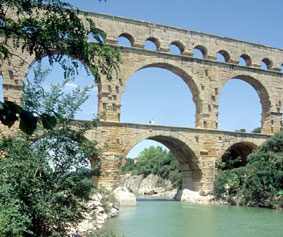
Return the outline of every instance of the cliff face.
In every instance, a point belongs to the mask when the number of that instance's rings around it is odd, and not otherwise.
[[[165,180],[157,176],[152,174],[144,178],[143,175],[135,175],[127,174],[125,175],[121,175],[120,180],[120,186],[126,188],[131,192],[138,194],[147,195],[151,195],[157,197],[168,199],[173,199],[176,194],[178,190],[174,188],[170,181],[169,180]]]

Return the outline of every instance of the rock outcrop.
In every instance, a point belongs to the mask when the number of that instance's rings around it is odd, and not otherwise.
[[[173,199],[173,198],[176,194],[178,190],[177,189],[173,189],[173,186],[170,180],[165,180],[157,176],[152,174],[148,176],[145,178],[143,178],[143,175],[137,175],[125,174],[127,175],[122,175],[120,180],[121,182],[120,186],[126,188],[131,192],[138,194],[147,195],[149,195],[166,199]]]
[[[173,198],[177,195],[178,189],[172,189],[174,190],[161,192],[151,195],[154,197],[157,197],[163,199],[175,199]]]
[[[129,190],[127,188],[123,187],[117,187],[113,192],[121,207],[122,206],[131,206],[136,205],[136,198],[134,194],[129,192]]]
[[[97,193],[93,195],[90,201],[86,203],[87,210],[83,213],[85,218],[81,223],[80,222],[76,228],[71,228],[69,232],[71,234],[76,233],[74,232],[78,229],[80,233],[84,236],[89,234],[96,230],[101,229],[104,222],[109,218],[113,217],[118,216],[119,212],[119,203],[115,197],[109,192],[105,193]]]
[[[135,193],[139,193],[139,189],[141,184],[143,180],[143,175],[137,175],[125,174],[120,176],[120,185],[121,187],[125,187],[131,192]]]
[[[182,190],[179,190],[177,194],[174,199],[178,201],[192,203],[208,204],[212,202],[212,200],[213,196],[211,195],[203,196],[199,194],[199,192],[188,190],[190,189],[186,189]]]

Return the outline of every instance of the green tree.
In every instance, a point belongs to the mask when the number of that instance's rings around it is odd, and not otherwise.
[[[73,91],[68,94],[64,93],[64,85],[67,81],[52,87],[50,92],[45,92],[40,85],[47,73],[36,68],[34,84],[29,80],[25,86],[25,92],[23,108],[32,113],[46,113],[50,111],[60,114],[57,125],[51,130],[42,129],[42,123],[37,129],[32,136],[27,135],[20,132],[17,136],[4,137],[0,143],[0,152],[1,156],[0,169],[0,236],[66,236],[66,231],[70,225],[75,225],[82,220],[85,207],[84,201],[88,200],[93,187],[86,167],[88,163],[87,157],[100,154],[100,150],[95,148],[96,142],[86,142],[82,136],[85,131],[90,128],[91,124],[76,124],[71,120],[81,104],[86,100],[88,88]]]
[[[250,132],[255,133],[261,133],[261,127],[257,127],[255,128]]]
[[[12,57],[21,57],[21,55],[14,55],[15,49],[25,51],[35,56],[38,61],[44,56],[48,56],[50,64],[59,63],[65,71],[65,76],[76,73],[79,66],[77,60],[83,62],[86,70],[90,69],[94,76],[96,81],[100,80],[101,75],[105,75],[108,79],[112,79],[112,71],[118,69],[118,63],[120,59],[119,51],[103,43],[106,37],[105,33],[95,27],[95,23],[85,15],[83,19],[78,16],[80,10],[74,9],[68,2],[57,0],[0,0],[0,67],[4,61],[12,60]],[[38,119],[31,113],[14,104],[13,102],[6,101],[0,104],[0,119],[3,124],[10,127],[18,120],[20,121],[20,129],[30,135],[36,128]],[[55,122],[54,118],[50,118],[48,114],[37,116],[44,121],[43,124],[46,128],[55,127]],[[87,35],[91,35],[98,43],[89,43],[87,39]],[[72,56],[68,62],[62,55],[67,55]],[[87,22],[86,26],[83,22]]]

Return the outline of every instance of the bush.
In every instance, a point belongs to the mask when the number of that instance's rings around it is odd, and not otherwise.
[[[88,87],[81,91],[78,87],[68,94],[64,93],[64,86],[68,79],[62,84],[53,85],[50,92],[45,92],[41,85],[46,75],[39,66],[35,71],[34,83],[28,82],[25,86],[23,99],[24,103],[23,108],[32,113],[37,114],[52,113],[58,117],[56,126],[52,129],[42,130],[42,123],[31,136],[21,133],[16,136],[2,137],[0,145],[0,236],[65,236],[70,225],[74,226],[84,219],[83,213],[86,208],[84,203],[88,200],[93,187],[89,178],[90,172],[85,168],[89,163],[87,157],[91,157],[100,153],[100,149],[95,149],[96,142],[84,142],[83,134],[91,126],[77,124],[75,129],[71,121],[79,107],[87,98]]]
[[[228,203],[233,204],[264,207],[271,208],[283,208],[283,140],[283,132],[276,134],[272,137],[264,142],[259,148],[248,156],[248,162],[246,166],[229,170],[220,170],[214,184],[214,192],[216,198],[228,201]]]

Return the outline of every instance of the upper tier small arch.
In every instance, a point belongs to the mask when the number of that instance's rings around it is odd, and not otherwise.
[[[179,50],[181,55],[182,53],[183,55],[183,53],[185,49],[185,47],[183,43],[179,41],[172,41],[170,44],[170,46],[172,45],[176,46]]]
[[[207,58],[208,52],[207,48],[205,46],[201,45],[198,45],[194,47],[194,51],[198,50],[199,51],[201,52],[202,56],[202,58],[205,58],[203,59]],[[194,52],[194,56],[195,58],[195,53],[197,52]]]
[[[225,50],[222,50],[218,51],[218,54],[222,56],[223,57],[225,62],[229,62],[230,60],[230,54]]]
[[[135,41],[133,37],[133,36],[128,33],[123,33],[119,35],[118,40],[120,38],[124,38],[128,40],[132,48],[134,45]]]
[[[145,40],[151,42],[155,45],[157,52],[160,48],[160,42],[157,38],[151,37]],[[146,45],[145,46],[146,48]]]
[[[261,67],[263,69],[271,70],[273,65],[273,62],[268,58],[264,58],[263,60],[262,58]]]
[[[246,54],[242,54],[240,57],[240,59],[244,60],[243,61],[243,64],[245,64],[241,66],[251,66],[252,65],[252,61],[250,56]],[[239,62],[240,66],[241,64],[241,60]]]

